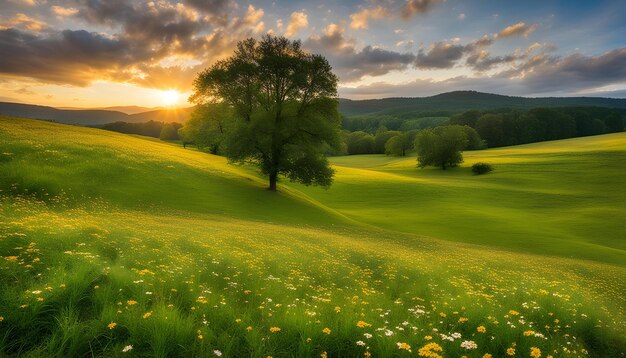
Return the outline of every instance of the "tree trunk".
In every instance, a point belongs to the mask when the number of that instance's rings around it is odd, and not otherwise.
[[[268,190],[271,191],[276,192],[277,188],[277,172],[271,172],[269,176],[269,186]]]

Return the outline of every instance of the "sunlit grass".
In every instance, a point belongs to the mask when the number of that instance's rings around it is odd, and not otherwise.
[[[504,250],[427,238],[367,226],[385,222],[383,218],[359,225],[348,218],[361,218],[363,199],[350,192],[346,180],[361,190],[369,190],[379,213],[395,224],[405,217],[408,227],[416,227],[409,200],[393,206],[376,191],[376,181],[391,195],[402,195],[409,185],[428,186],[433,200],[442,193],[438,187],[464,192],[472,176],[459,171],[448,177],[434,171],[413,176],[399,169],[339,168],[336,186],[327,192],[307,191],[308,197],[290,186],[277,196],[262,189],[266,183],[246,168],[227,165],[224,159],[158,142],[95,130],[0,118],[0,301],[0,354],[40,356],[216,356],[323,356],[416,356],[428,346],[444,357],[505,356],[513,348],[515,356],[528,357],[534,346],[543,356],[617,356],[626,350],[623,333],[626,328],[626,268],[595,261],[518,253],[513,245]],[[345,206],[324,206],[315,199],[328,200],[318,193],[342,195]],[[425,216],[452,207],[423,204]],[[501,213],[502,219],[518,215],[514,207]],[[514,185],[485,177],[510,191]],[[567,239],[552,242],[567,247]],[[541,185],[531,190],[549,190]]]

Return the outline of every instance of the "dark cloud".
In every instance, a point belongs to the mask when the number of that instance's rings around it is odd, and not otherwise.
[[[418,52],[415,63],[415,67],[422,69],[445,69],[454,67],[464,56],[469,55],[478,59],[483,48],[487,47],[493,44],[494,40],[487,36],[485,36],[480,39],[465,45],[460,44],[456,42],[437,42],[433,44],[425,51],[422,47]]]
[[[408,19],[420,13],[424,13],[430,10],[435,3],[440,2],[437,0],[407,0],[403,8],[402,13],[403,18]]]
[[[486,92],[503,93],[514,95],[584,95],[598,93],[595,89],[599,87],[615,84],[625,84],[626,78],[626,48],[620,48],[598,56],[585,56],[581,54],[576,54],[561,58],[541,54],[525,57],[524,61],[510,69],[504,70],[494,74],[477,77],[461,76],[439,81],[431,79],[418,79],[402,84],[392,84],[380,82],[354,88],[341,87],[339,91],[341,96],[353,98],[375,98],[405,96],[427,96],[452,90],[474,90]],[[619,98],[624,90],[602,93]],[[508,62],[506,58],[496,58],[488,60]]]
[[[418,52],[415,63],[416,67],[424,69],[434,69],[451,68],[465,55],[469,48],[465,45],[462,45],[445,42],[437,42],[429,47],[427,51],[421,48]]]
[[[0,56],[0,72],[5,74],[35,78],[50,82],[71,84],[81,86],[85,86],[93,80],[106,76],[106,71],[114,71],[125,63],[142,60],[141,54],[131,50],[131,45],[115,38],[109,38],[102,35],[81,30],[76,31],[68,30],[49,36],[34,34],[15,29],[0,30],[0,52],[11,56]]]
[[[338,75],[341,81],[347,82],[359,80],[365,76],[378,76],[383,75],[392,71],[402,70],[407,68],[415,61],[415,55],[411,53],[400,53],[370,46],[366,46],[360,50],[357,50],[353,41],[344,37],[342,26],[331,24],[322,36],[312,36],[304,42],[304,47],[315,53],[319,53],[328,58],[334,70]]]
[[[550,58],[539,60],[534,57],[530,59],[537,64],[525,67],[522,73],[525,85],[534,90],[548,91],[574,87],[586,88],[626,82],[626,47],[610,51],[598,56],[586,56],[582,54],[573,54],[563,58]]]

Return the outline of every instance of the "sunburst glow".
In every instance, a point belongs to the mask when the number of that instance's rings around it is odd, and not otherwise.
[[[163,105],[170,106],[177,104],[178,101],[181,95],[180,94],[177,90],[165,90],[167,91],[162,91],[160,94]]]

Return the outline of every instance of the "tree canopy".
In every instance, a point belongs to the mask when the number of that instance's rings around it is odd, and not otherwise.
[[[334,172],[323,153],[340,146],[340,116],[338,112],[337,87],[337,78],[332,72],[331,67],[325,57],[308,53],[303,50],[299,41],[291,41],[286,38],[267,35],[260,40],[251,38],[238,43],[234,55],[227,59],[219,61],[199,74],[194,81],[194,92],[190,100],[198,104],[219,103],[229,106],[232,110],[232,115],[224,134],[224,154],[233,162],[245,162],[257,165],[264,174],[269,176],[269,189],[275,191],[279,174],[306,185],[330,186]]]
[[[421,131],[416,135],[415,145],[418,155],[418,167],[433,166],[438,166],[445,170],[448,167],[452,167],[456,166],[464,160],[461,151],[467,147],[468,143],[467,135],[462,126],[444,126]]]

